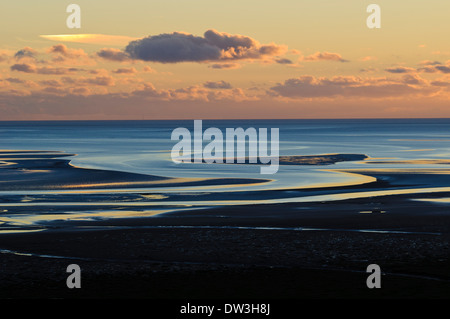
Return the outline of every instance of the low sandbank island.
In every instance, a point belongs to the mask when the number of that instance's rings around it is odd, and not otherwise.
[[[317,169],[362,176],[352,183],[293,188],[234,190],[233,186],[270,184],[270,179],[178,178],[76,167],[70,164],[71,153],[37,151],[0,151],[0,298],[154,298],[158,299],[237,298],[447,298],[450,292],[450,217],[447,204],[450,193],[450,170],[423,168],[365,168],[364,164],[375,160],[364,154],[339,154],[280,156],[280,165],[316,165]],[[381,289],[368,289],[366,268],[370,264],[379,264],[383,272]],[[80,265],[82,272],[82,289],[67,289],[67,266],[74,263]],[[360,161],[362,169],[345,169],[334,165],[348,161]],[[226,191],[212,192],[213,187],[230,186]]]

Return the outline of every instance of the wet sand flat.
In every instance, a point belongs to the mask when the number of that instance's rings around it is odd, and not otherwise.
[[[148,191],[125,194],[115,192],[95,194],[89,192],[93,184],[125,182],[165,183],[165,178],[131,175],[127,173],[90,170],[71,167],[65,159],[51,157],[32,159],[34,167],[27,166],[25,157],[15,158],[10,154],[2,154],[5,165],[0,168],[1,181],[9,185],[1,190],[29,190],[38,188],[39,182],[44,191],[57,185],[64,191],[64,183],[59,184],[49,179],[42,180],[43,176],[53,176],[56,180],[85,175],[92,182],[85,193],[66,194],[16,195],[12,192],[1,196],[0,219],[3,228],[12,232],[0,233],[0,298],[150,298],[154,299],[217,298],[446,298],[450,295],[450,213],[445,202],[423,201],[450,197],[450,190],[446,190],[450,175],[444,170],[407,171],[403,170],[347,170],[354,173],[375,178],[375,182],[330,187],[213,194],[207,192],[189,195],[197,201],[247,199],[276,199],[273,203],[219,205],[193,204],[186,194],[154,194]],[[69,290],[66,286],[66,267],[73,262],[81,266],[83,289]],[[366,267],[370,264],[379,264],[383,272],[382,281],[383,289],[371,290],[366,287]],[[45,170],[53,173],[35,172],[36,181],[4,178],[8,174],[29,174],[21,170]],[[333,200],[301,200],[325,195],[342,196]],[[421,189],[442,187],[440,191],[425,192]],[[354,193],[366,194],[353,198],[348,195]],[[168,205],[168,200],[185,205]],[[67,185],[80,184],[68,179]],[[118,214],[113,219],[107,212]],[[20,218],[34,214],[36,218]],[[107,173],[110,180],[101,179]],[[382,196],[376,191],[387,191]],[[115,202],[113,206],[101,204]],[[407,191],[396,194],[401,188]]]

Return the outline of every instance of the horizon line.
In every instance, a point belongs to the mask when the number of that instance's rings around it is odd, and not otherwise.
[[[211,121],[234,121],[256,120],[260,121],[264,120],[268,121],[273,120],[450,120],[450,117],[413,117],[409,118],[405,117],[378,117],[376,118],[204,118],[206,119],[197,118],[185,119],[187,118],[173,119],[45,119],[11,120],[0,120],[0,122],[98,122],[102,121],[106,122],[119,121],[192,121],[196,120]]]

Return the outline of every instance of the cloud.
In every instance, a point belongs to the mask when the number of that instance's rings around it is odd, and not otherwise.
[[[89,74],[100,75],[108,75],[108,71],[105,69],[92,69],[88,71]]]
[[[246,94],[241,88],[232,88],[230,84],[223,81],[218,82],[207,82],[203,84],[203,86],[196,85],[175,89],[158,89],[151,83],[144,83],[140,89],[133,91],[129,94],[129,97],[137,97],[150,100],[175,101],[181,102],[186,101],[201,101],[205,102],[220,101],[253,101],[259,98],[255,96]]]
[[[346,77],[318,78],[311,76],[301,76],[303,77],[289,79],[271,88],[269,92],[274,95],[293,99],[306,98],[323,98],[348,97],[383,98],[390,97],[398,97],[406,95],[423,94],[428,94],[436,92],[436,90],[431,89],[426,86],[420,87],[411,86],[410,83],[419,84],[423,83],[420,78],[405,78],[398,80],[389,80],[381,78],[364,79],[350,76]]]
[[[275,59],[275,62],[279,64],[293,64],[293,62],[289,59],[285,58],[281,58],[279,59]]]
[[[94,85],[99,86],[113,86],[115,83],[115,79],[110,76],[96,76],[98,77],[90,78],[81,77],[79,78],[63,77],[62,80],[65,84],[68,84],[78,86]]]
[[[74,68],[68,68],[46,67],[42,67],[38,68],[34,65],[25,63],[20,63],[22,64],[15,64],[10,67],[11,71],[14,71],[26,73],[33,73],[47,75],[62,75],[72,73],[79,71],[80,71],[80,69]]]
[[[304,97],[302,98],[320,97],[342,95],[343,91],[342,87],[338,85],[327,85],[316,79],[312,76],[301,76],[303,77],[288,79],[282,84],[278,84],[270,89],[275,92],[279,95],[284,97],[297,98]]]
[[[445,65],[438,65],[434,67],[436,69],[443,73],[450,73],[450,67]]]
[[[6,78],[5,81],[7,81],[11,83],[16,83],[20,84],[24,83],[24,80],[16,78]]]
[[[206,82],[202,85],[206,88],[213,89],[231,89],[232,87],[230,83],[223,81],[216,82],[209,81],[207,82]]]
[[[15,71],[27,73],[36,73],[37,68],[36,67],[36,66],[24,63],[22,64],[15,64],[10,67],[11,71]]]
[[[10,58],[10,53],[5,50],[0,50],[0,62],[7,62]]]
[[[144,66],[142,70],[143,72],[150,73],[156,73],[156,71],[149,66]]]
[[[237,63],[216,63],[209,65],[209,68],[218,69],[237,69],[241,67],[241,65]]]
[[[428,63],[422,63],[424,66],[418,69],[418,71],[429,73],[442,73],[446,74],[450,73],[450,61],[447,61],[445,65],[437,61],[431,62],[433,61],[423,61],[426,62],[430,62]]]
[[[60,44],[52,46],[46,52],[52,56],[51,62],[56,64],[77,65],[95,65],[96,61],[89,56],[83,49],[75,49],[69,48],[63,44]]]
[[[436,81],[432,81],[430,84],[434,86],[443,87],[450,87],[450,82],[443,81],[437,80]]]
[[[125,36],[114,35],[94,34],[61,34],[59,35],[40,35],[40,37],[48,40],[62,42],[70,42],[90,44],[103,45],[125,45],[131,41],[135,40],[136,38]]]
[[[364,62],[369,61],[373,61],[378,60],[378,58],[373,56],[367,56],[363,57],[359,60]]]
[[[20,79],[18,78],[6,78],[5,81],[6,81],[13,84],[18,84],[22,85],[26,87],[33,88],[38,87],[38,84],[33,81]]]
[[[393,67],[385,69],[386,72],[393,73],[407,73],[416,72],[416,69],[412,68],[399,66],[400,67]]]
[[[80,71],[80,69],[76,68],[69,68],[49,67],[42,67],[37,69],[36,73],[40,74],[53,75],[61,75],[68,74]]]
[[[110,48],[104,48],[97,52],[97,56],[98,56],[104,59],[116,62],[124,62],[130,60],[130,58],[128,54],[118,49]]]
[[[370,73],[377,72],[378,70],[377,68],[371,67],[367,67],[369,68],[364,68],[360,69],[360,72],[365,73]]]
[[[415,74],[407,74],[402,77],[403,84],[404,83],[414,85],[419,85],[426,84],[426,82],[424,79],[419,76]]]
[[[18,51],[14,54],[14,57],[19,60],[22,58],[28,57],[29,58],[35,58],[36,54],[37,56],[37,51],[29,47],[26,47]]]
[[[438,65],[442,64],[442,63],[438,61],[437,61],[426,60],[422,61],[418,64],[423,65]]]
[[[88,88],[84,87],[80,87],[78,88],[74,88],[70,90],[70,93],[74,95],[77,95],[88,96],[94,93]]]
[[[329,61],[346,62],[350,62],[347,60],[343,59],[341,55],[337,53],[327,52],[317,52],[313,54],[305,57],[303,56],[299,58],[299,61]]]
[[[249,37],[241,35],[234,35],[213,30],[209,30],[204,33],[203,37],[195,36],[191,34],[180,32],[176,32],[169,34],[162,34],[148,37],[130,42],[124,51],[132,58],[139,60],[163,63],[196,62],[221,62],[243,60],[259,60],[279,56],[286,53],[287,47],[274,44],[270,44],[262,45],[257,41]]]
[[[40,84],[49,87],[62,87],[63,85],[63,83],[61,81],[52,79],[53,80],[43,80],[39,81]]]
[[[51,47],[46,51],[49,53],[56,53],[68,58],[74,58],[85,57],[88,55],[81,49],[70,49],[66,46],[63,44],[59,44]]]
[[[137,70],[134,68],[119,68],[117,69],[112,71],[113,73],[118,74],[133,74],[137,73]]]

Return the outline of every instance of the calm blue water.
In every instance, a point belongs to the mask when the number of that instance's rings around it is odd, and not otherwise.
[[[363,164],[359,162],[346,162],[328,166],[281,166],[276,175],[260,175],[259,165],[207,165],[185,164],[178,165],[172,162],[170,155],[171,149],[176,142],[171,140],[171,132],[178,127],[185,127],[193,131],[193,121],[65,121],[63,122],[0,122],[0,149],[25,150],[42,150],[61,151],[78,154],[72,158],[72,165],[90,168],[101,168],[148,174],[176,177],[208,177],[273,178],[274,182],[267,185],[256,186],[255,188],[270,188],[298,186],[351,180],[351,177],[332,172],[325,172],[317,169],[344,168],[377,168],[394,167],[398,169],[398,165]],[[311,155],[333,153],[347,153],[366,154],[372,158],[419,159],[450,159],[450,119],[411,119],[409,120],[211,120],[203,121],[203,128],[216,127],[225,132],[226,128],[280,128],[280,155]],[[421,165],[420,168],[433,167],[446,167],[435,165]],[[403,165],[402,168],[414,167],[414,165]]]

